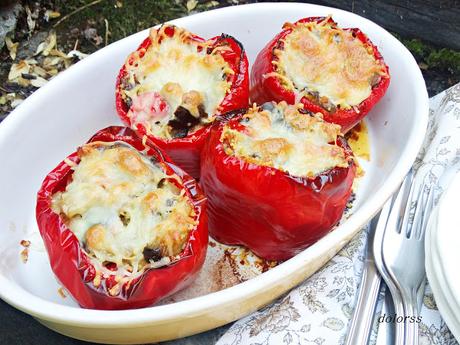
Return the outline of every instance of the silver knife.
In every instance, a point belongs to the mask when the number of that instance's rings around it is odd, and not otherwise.
[[[381,283],[381,277],[375,265],[373,250],[374,235],[377,228],[384,229],[387,222],[391,205],[391,198],[379,213],[371,220],[366,255],[362,278],[360,285],[356,306],[351,320],[347,337],[344,344],[347,345],[364,345],[368,343],[369,337],[372,329],[376,306],[379,294]]]

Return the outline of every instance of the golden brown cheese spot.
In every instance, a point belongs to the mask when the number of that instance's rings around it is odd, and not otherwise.
[[[313,177],[334,167],[348,167],[349,161],[343,149],[335,143],[340,133],[340,126],[325,122],[319,114],[313,116],[301,112],[302,105],[289,105],[285,102],[280,103],[267,103],[259,108],[252,108],[241,118],[240,123],[244,128],[236,130],[225,125],[221,138],[225,152],[229,155],[234,155],[254,164],[273,167],[294,176],[305,177]]]
[[[99,224],[95,224],[88,229],[85,235],[86,244],[88,249],[91,251],[107,251],[106,236],[106,232],[105,228],[101,225]]]
[[[348,108],[358,105],[370,95],[372,88],[386,73],[384,64],[380,61],[376,60],[373,54],[373,50],[365,45],[349,31],[341,30],[333,24],[324,21],[319,23],[315,22],[291,24],[292,31],[283,39],[283,47],[274,51],[277,57],[276,72],[285,85],[296,93],[314,95],[320,104],[330,108],[338,106]]]
[[[184,136],[213,121],[220,105],[231,85],[227,80],[227,75],[232,74],[232,70],[220,53],[220,49],[215,49],[209,53],[207,43],[194,40],[189,32],[183,29],[175,28],[173,37],[166,35],[165,30],[170,26],[164,26],[158,31],[153,29],[150,34],[152,44],[141,52],[133,52],[125,64],[127,75],[122,82],[121,93],[129,107],[128,116],[133,124],[141,123],[154,135],[167,139]],[[191,123],[186,119],[189,115],[200,120]]]
[[[81,162],[73,168],[72,180],[66,187],[65,191],[56,193],[52,198],[52,209],[59,214],[69,228],[77,237],[89,255],[101,266],[105,262],[115,263],[119,269],[134,274],[153,261],[157,261],[163,258],[173,258],[182,251],[190,232],[196,225],[193,207],[188,197],[175,183],[181,181],[178,176],[165,174],[160,166],[152,162],[126,143],[108,143],[96,142],[85,145],[77,151]],[[146,257],[145,253],[158,253]]]
[[[144,174],[148,173],[148,166],[143,162],[141,157],[134,151],[130,150],[126,150],[121,152],[120,153],[118,162],[121,169],[135,176]]]
[[[266,164],[269,164],[275,160],[285,160],[290,152],[292,148],[292,144],[289,143],[287,139],[283,138],[269,138],[261,140],[254,143],[253,147],[254,151],[259,153],[257,157],[260,161]]]
[[[308,129],[311,124],[312,121],[310,116],[299,116],[298,111],[298,109],[294,107],[287,107],[284,112],[284,116],[285,120],[289,125],[298,130],[304,130]]]

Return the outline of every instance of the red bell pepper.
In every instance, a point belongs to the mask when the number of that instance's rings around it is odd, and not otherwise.
[[[200,183],[208,198],[209,233],[213,238],[225,244],[246,246],[256,254],[265,259],[280,261],[290,258],[317,241],[331,230],[333,226],[339,222],[350,196],[352,184],[356,170],[350,147],[342,136],[337,137],[337,145],[344,150],[344,156],[348,162],[348,167],[334,167],[310,178],[295,176],[273,167],[256,164],[234,155],[227,155],[221,138],[225,126],[245,132],[244,125],[241,121],[244,111],[240,111],[221,119],[214,124],[207,142],[202,153]]]
[[[276,49],[283,49],[284,45],[283,40],[293,31],[292,27],[300,23],[316,22],[320,23],[326,20],[332,27],[337,29],[337,24],[329,17],[310,17],[301,19],[292,25],[283,27],[285,28],[278,34],[260,51],[252,68],[251,73],[251,101],[258,104],[262,104],[268,101],[274,101],[278,102],[283,100],[291,104],[299,102],[297,92],[289,89],[283,86],[279,78],[275,75],[277,58],[273,51]],[[329,122],[341,125],[343,134],[347,132],[363,118],[385,94],[390,82],[389,70],[377,48],[362,31],[356,28],[341,29],[351,32],[355,38],[359,40],[373,51],[374,58],[381,63],[386,73],[382,74],[379,81],[372,88],[371,94],[359,104],[350,108],[345,108],[335,107],[329,110],[322,106],[317,98],[304,96],[299,101],[304,104],[304,108],[314,113],[321,112],[325,120]]]
[[[116,108],[120,117],[125,124],[135,130],[137,134],[141,137],[145,135],[155,144],[166,152],[178,166],[195,178],[199,178],[200,160],[200,153],[210,129],[210,124],[188,134],[184,137],[180,138],[166,139],[153,135],[143,123],[134,124],[128,113],[130,108],[123,98],[121,91],[123,87],[123,81],[127,74],[126,66],[124,64],[118,75],[116,86]],[[211,116],[225,113],[233,110],[247,107],[249,102],[249,86],[248,63],[247,57],[243,47],[237,40],[230,36],[225,34],[212,38],[207,41],[200,37],[192,34],[189,39],[201,43],[206,42],[208,55],[217,47],[225,47],[225,49],[219,49],[219,53],[228,64],[234,73],[227,75],[227,80],[231,85],[220,105],[216,114],[208,114]],[[142,43],[136,51],[142,52],[148,50],[152,43],[150,35]],[[172,37],[177,28],[173,26],[167,26],[164,30],[165,34]],[[158,105],[162,109],[162,103]],[[193,70],[189,71],[192,75]]]
[[[158,149],[153,147],[146,148],[131,129],[123,127],[113,126],[99,131],[88,142],[125,142],[159,164],[167,175],[176,174],[182,182],[178,187],[185,190],[186,194],[193,206],[196,216],[197,226],[190,231],[188,239],[184,248],[177,259],[168,265],[157,268],[147,267],[136,276],[128,278],[105,273],[97,273],[94,265],[74,233],[66,226],[61,216],[53,211],[51,207],[52,197],[57,191],[63,191],[72,179],[72,165],[78,164],[80,160],[76,152],[69,156],[47,175],[38,193],[36,212],[38,226],[46,247],[52,269],[58,279],[81,306],[85,308],[104,309],[122,309],[146,307],[164,297],[172,294],[190,284],[203,264],[206,254],[208,239],[207,229],[206,200],[195,180],[173,164],[169,158]],[[117,268],[106,266],[110,269]]]

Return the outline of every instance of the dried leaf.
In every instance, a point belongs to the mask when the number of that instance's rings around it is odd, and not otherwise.
[[[16,107],[23,102],[23,99],[19,98],[15,98],[11,103],[11,107],[14,108]]]
[[[25,9],[27,17],[27,23],[29,30],[29,32],[32,32],[35,28],[36,23],[34,19],[32,17],[32,13],[29,7],[26,4]]]
[[[60,58],[66,59],[69,57],[66,54],[61,51],[57,49],[53,49],[50,51],[50,55],[55,56],[62,57]]]
[[[123,5],[122,1],[116,1],[115,7],[118,8],[122,8],[123,6]]]
[[[80,60],[81,60],[90,55],[81,52],[77,50],[71,50],[67,55],[67,57],[71,58],[76,57]]]
[[[48,82],[47,80],[39,76],[34,79],[30,81],[30,84],[38,88],[44,85]]]
[[[30,80],[28,79],[23,78],[21,73],[21,76],[13,81],[15,82],[15,83],[23,87],[27,87],[30,86]]]
[[[7,101],[11,101],[10,102],[14,100],[16,97],[16,93],[12,92],[14,93],[10,93],[6,94]]]
[[[42,77],[47,77],[48,75],[47,71],[41,67],[39,66],[33,66],[33,72],[39,76]]]
[[[211,7],[215,7],[219,5],[219,2],[217,1],[210,1],[206,3],[206,7],[210,8]]]
[[[48,56],[53,49],[55,48],[57,41],[56,33],[53,31],[49,33],[49,34],[45,41],[40,43],[37,48],[35,55],[37,55],[41,53],[43,56]]]
[[[0,105],[5,105],[7,102],[8,101],[6,96],[2,95],[1,97],[0,95]]]
[[[69,59],[65,59],[64,61],[63,59],[64,65],[64,69],[65,69],[69,68],[72,64],[72,61]]]
[[[43,60],[43,67],[46,68],[51,66],[55,66],[62,62],[62,58],[60,57],[48,57]]]
[[[51,76],[54,76],[58,74],[60,72],[55,68],[51,69],[46,72]]]
[[[46,42],[46,45],[41,55],[48,56],[52,50],[56,47],[57,41],[56,33],[53,30],[48,36],[45,42]]]
[[[36,50],[35,55],[39,55],[45,48],[46,44],[46,41],[44,41],[42,42],[38,45]]]
[[[198,1],[196,0],[188,0],[186,4],[187,10],[189,12],[196,8],[196,7],[198,3]]]
[[[5,39],[6,46],[9,52],[9,54],[12,60],[15,60],[17,51],[18,44],[19,44],[18,42],[14,43],[12,42],[11,38],[7,36]]]
[[[8,79],[10,81],[15,81],[16,79],[20,78],[23,73],[29,73],[30,69],[30,65],[24,60],[20,60],[17,64],[12,64],[12,65],[9,72]]]
[[[48,22],[50,19],[54,19],[60,17],[60,12],[49,10],[47,10],[44,15],[44,20]]]

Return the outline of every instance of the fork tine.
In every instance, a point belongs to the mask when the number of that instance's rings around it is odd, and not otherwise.
[[[423,183],[418,186],[417,196],[414,203],[413,201],[408,207],[413,214],[413,217],[406,217],[405,222],[401,231],[405,231],[406,237],[409,238],[413,238],[417,236],[416,232],[418,228],[420,228],[424,210],[424,185]]]
[[[414,195],[416,188],[416,184],[415,182],[418,174],[412,173],[409,180],[409,184],[406,188],[405,195],[404,193],[405,198],[403,203],[401,206],[401,211],[399,221],[399,227],[398,232],[409,238],[408,228],[409,223],[410,224],[411,215],[413,214],[413,210],[415,205],[413,201],[415,200]],[[417,197],[418,199],[418,194]]]
[[[402,183],[399,191],[394,198],[392,202],[391,209],[387,223],[387,229],[391,229],[391,232],[399,233],[401,228],[401,223],[402,215],[405,214],[406,207],[407,201],[409,197],[411,189],[413,176],[413,170],[411,169],[406,177]]]
[[[409,234],[408,238],[412,238],[418,240],[424,238],[424,234],[426,226],[434,201],[434,187],[432,183],[428,188],[429,188],[427,197],[425,191],[426,185],[422,183],[419,189],[415,206],[415,213],[410,227]]]
[[[424,212],[423,216],[422,225],[420,228],[420,233],[421,231],[419,238],[423,240],[424,238],[429,217],[434,206],[435,189],[435,185],[433,183],[430,187],[429,193],[427,198],[427,202],[424,208]]]

